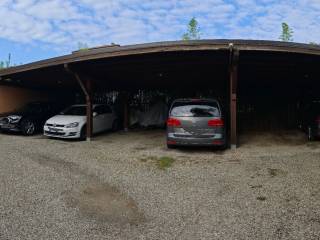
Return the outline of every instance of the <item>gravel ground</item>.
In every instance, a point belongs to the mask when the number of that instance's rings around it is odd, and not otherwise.
[[[101,135],[91,142],[64,141],[49,139],[40,136],[28,137],[0,134],[0,239],[172,239],[320,239],[320,142],[307,143],[301,134],[296,132],[270,133],[254,133],[248,134],[240,139],[241,147],[236,151],[213,151],[209,149],[191,149],[169,150],[165,148],[164,132],[160,131],[127,132]],[[162,157],[168,157],[174,160],[172,166],[166,169],[159,169],[158,160]]]

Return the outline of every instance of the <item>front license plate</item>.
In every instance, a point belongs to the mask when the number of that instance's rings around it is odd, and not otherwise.
[[[54,132],[58,132],[59,130],[60,129],[54,128],[50,128],[49,126],[49,131]]]
[[[10,129],[14,128],[14,126],[9,124],[5,124],[7,125],[1,125],[1,128],[6,129]]]

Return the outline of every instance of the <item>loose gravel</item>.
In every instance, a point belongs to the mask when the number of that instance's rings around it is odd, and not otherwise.
[[[320,142],[306,142],[304,135],[298,132],[266,133],[252,133],[244,135],[240,138],[241,147],[235,151],[223,151],[207,149],[166,149],[163,131],[154,130],[111,133],[98,136],[91,142],[64,141],[45,138],[41,136],[27,137],[16,135],[0,134],[0,239],[154,239],[298,239],[320,239]],[[158,168],[160,158],[172,158],[172,165],[165,168]]]

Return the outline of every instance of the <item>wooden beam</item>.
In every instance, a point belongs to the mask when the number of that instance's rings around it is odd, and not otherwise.
[[[73,71],[69,68],[68,64],[64,64],[64,67],[66,71],[70,74],[74,76],[81,88],[85,96],[86,100],[86,115],[87,119],[86,130],[86,139],[87,141],[91,141],[93,130],[93,121],[92,102],[92,83],[91,78],[87,77],[85,77],[85,84],[82,80],[80,76],[77,72]]]
[[[88,92],[88,95],[86,95],[86,107],[87,107],[86,111],[87,119],[87,123],[86,128],[87,126],[86,133],[87,133],[86,135],[87,141],[91,141],[92,136],[93,132],[93,120],[92,103],[92,83],[91,78],[86,78],[86,88]]]
[[[238,74],[239,53],[239,50],[237,49],[232,45],[230,45],[230,86],[230,137],[230,141],[231,149],[235,149],[237,146],[237,94]]]

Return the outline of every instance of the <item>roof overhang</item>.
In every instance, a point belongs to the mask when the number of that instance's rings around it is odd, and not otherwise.
[[[285,65],[282,70],[293,68],[302,63],[307,56],[308,63],[304,63],[305,67],[310,63],[308,68],[316,69],[314,63],[315,58],[317,63],[320,56],[320,46],[307,44],[272,41],[244,40],[198,40],[194,41],[181,41],[163,42],[143,44],[123,46],[108,46],[73,52],[72,54],[8,68],[0,71],[0,84],[14,84],[19,85],[21,79],[33,86],[40,85],[44,85],[48,88],[60,85],[60,88],[68,86],[63,84],[70,84],[69,87],[74,87],[75,83],[64,69],[65,64],[80,69],[84,69],[89,72],[94,73],[96,77],[105,80],[104,76],[108,76],[108,84],[118,81],[122,86],[125,82],[130,88],[130,81],[122,82],[119,79],[113,78],[116,71],[121,72],[128,70],[128,74],[124,78],[132,77],[130,71],[140,68],[140,74],[149,71],[149,75],[145,77],[144,83],[152,84],[145,80],[153,78],[149,69],[160,63],[164,65],[168,60],[175,61],[186,61],[188,55],[198,52],[205,53],[211,52],[217,57],[207,56],[204,54],[198,55],[209,66],[216,65],[217,75],[225,76],[221,73],[227,69],[228,61],[228,52],[231,47],[238,49],[240,52],[240,64],[243,63],[247,65],[256,64],[261,60],[262,68],[269,67],[266,71],[270,72],[270,65],[276,69],[280,64]],[[137,62],[143,58],[146,67],[142,64]],[[189,64],[196,62],[189,58]],[[175,71],[182,71],[177,66]],[[225,65],[221,69],[221,61]],[[248,66],[248,72],[252,70]],[[11,78],[15,80],[10,83]],[[300,56],[304,56],[303,60]]]
[[[186,51],[217,50],[228,50],[231,44],[232,45],[241,51],[258,51],[277,52],[300,53],[305,54],[320,55],[320,46],[308,44],[294,43],[272,41],[250,40],[198,40],[194,41],[182,41],[160,42],[125,46],[105,47],[95,48],[81,51],[77,51],[71,54],[31,63],[9,68],[8,69],[0,70],[0,77],[17,73],[48,67],[93,60],[99,59],[133,55],[163,52]]]

